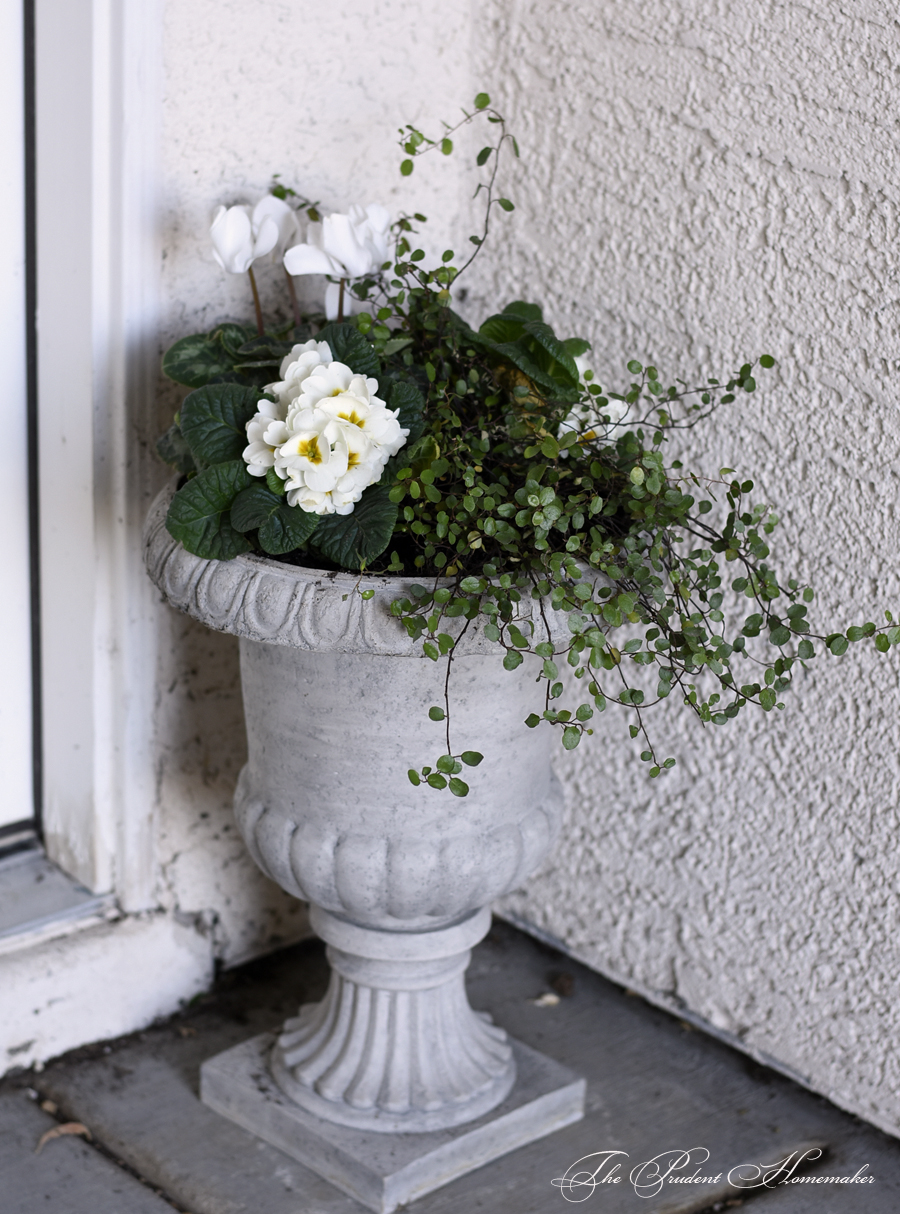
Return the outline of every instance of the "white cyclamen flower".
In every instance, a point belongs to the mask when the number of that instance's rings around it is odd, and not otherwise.
[[[216,210],[210,232],[215,258],[221,267],[230,273],[245,273],[255,260],[271,252],[279,241],[279,225],[270,214],[262,214],[257,223],[248,206],[239,205],[228,208],[221,206]]]
[[[276,255],[281,254],[296,241],[300,234],[300,225],[295,211],[287,202],[269,193],[259,200],[253,209],[251,220],[253,227],[258,230],[267,217],[274,221],[278,229],[278,239],[271,252],[273,259]]]
[[[348,214],[332,214],[319,223],[309,224],[306,241],[288,249],[284,257],[285,267],[290,275],[323,274],[339,279],[353,280],[377,273],[390,257],[390,216],[388,211],[377,203],[365,207],[352,206]],[[325,307],[327,319],[332,320],[338,315],[340,284],[333,282],[326,289]],[[345,313],[349,314],[360,303],[345,291]]]
[[[260,403],[260,411],[247,425],[249,443],[243,454],[251,475],[263,476],[271,466],[285,483],[288,504],[316,514],[349,514],[367,487],[377,482],[388,459],[405,444],[409,431],[401,427],[396,416],[377,395],[378,381],[355,373],[341,362],[329,361],[306,369],[300,385],[302,390],[287,405],[286,415],[279,404]],[[283,374],[313,351],[295,347],[291,357],[300,349],[300,356],[282,370]]]

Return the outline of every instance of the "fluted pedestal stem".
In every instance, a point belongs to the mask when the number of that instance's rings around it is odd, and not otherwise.
[[[326,1120],[357,1128],[388,1132],[426,1132],[459,1125],[483,1115],[504,1099],[515,1081],[515,1064],[506,1033],[469,1007],[463,981],[472,948],[490,927],[490,913],[484,909],[445,929],[426,932],[376,931],[351,924],[319,908],[312,907],[312,927],[325,940],[333,977],[324,1000],[302,1007],[298,1016],[287,1021],[273,1052],[272,1071],[280,1087],[296,1103]]]

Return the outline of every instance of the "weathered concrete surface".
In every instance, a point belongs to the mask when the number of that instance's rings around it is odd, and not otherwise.
[[[42,1135],[56,1126],[58,1121],[30,1099],[24,1086],[7,1082],[0,1093],[0,1208],[6,1214],[33,1214],[45,1210],[54,1214],[172,1214],[173,1207],[140,1181],[101,1154],[81,1137],[66,1136],[46,1142],[39,1155],[35,1153]]]
[[[384,1133],[338,1125],[291,1102],[276,1085],[269,1062],[274,1035],[262,1034],[205,1061],[201,1069],[201,1099],[205,1105],[277,1148],[377,1214],[386,1214],[448,1184],[453,1178],[487,1166],[508,1153],[564,1128],[583,1117],[585,1081],[547,1056],[513,1040],[511,1045],[516,1067],[515,1083],[506,1099],[483,1116],[435,1132]]]
[[[900,1145],[770,1071],[609,984],[597,975],[503,924],[497,925],[475,952],[468,983],[472,1005],[489,1011],[517,1037],[588,1078],[588,1113],[583,1121],[458,1180],[413,1205],[422,1214],[545,1214],[567,1208],[553,1181],[585,1154],[612,1149],[627,1150],[631,1166],[668,1150],[705,1147],[720,1172],[746,1162],[774,1162],[799,1143],[829,1143],[831,1156],[812,1171],[850,1176],[865,1164],[877,1181],[865,1189],[802,1185],[769,1193],[759,1200],[760,1214],[769,1208],[791,1214],[894,1214],[900,1206]],[[197,1093],[200,1062],[220,1050],[274,1027],[302,1000],[321,996],[328,973],[319,945],[310,942],[226,974],[215,993],[165,1025],[111,1044],[110,1054],[91,1046],[60,1060],[29,1081],[88,1124],[109,1149],[196,1214],[358,1214],[362,1208],[292,1160],[200,1105]],[[729,1190],[678,1186],[677,1204],[641,1200],[622,1183],[594,1196],[594,1206],[611,1214],[667,1214],[699,1210]],[[533,1002],[554,983],[573,992],[549,1007]]]

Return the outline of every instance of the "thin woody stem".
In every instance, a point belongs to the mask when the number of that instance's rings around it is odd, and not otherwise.
[[[285,275],[287,280],[292,309],[296,328],[301,325],[302,321],[294,280],[285,267]]]
[[[248,271],[253,296],[258,334],[261,338],[265,333],[261,305],[254,273],[251,265]]]

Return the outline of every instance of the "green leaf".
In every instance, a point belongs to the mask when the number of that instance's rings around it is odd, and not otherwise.
[[[541,360],[542,369],[556,380],[568,381],[567,386],[578,387],[579,376],[576,364],[561,340],[557,338],[550,326],[540,321],[527,321],[524,329],[543,349],[549,356],[549,361]]]
[[[876,636],[875,641],[876,649],[880,652],[888,652],[890,648],[890,641],[888,637],[885,633],[881,633]]]
[[[848,629],[846,634],[849,641],[853,642],[857,642],[875,633],[876,629],[874,623],[868,623],[862,626],[853,626]]]
[[[633,375],[641,374],[643,370],[642,364],[636,360],[632,360],[627,363],[627,370]]]
[[[772,368],[775,364],[775,360],[771,355],[765,354],[760,357],[759,362],[762,367],[768,369]]]
[[[448,775],[453,773],[455,766],[455,761],[451,755],[442,755],[436,762],[436,766],[438,770]]]
[[[413,785],[418,787],[421,783],[421,779],[418,772],[413,769],[409,769],[407,774],[409,780]]]
[[[815,657],[815,650],[811,640],[804,639],[800,641],[798,648],[798,657],[802,660],[808,660]]]
[[[447,786],[447,781],[444,775],[433,773],[427,776],[427,783],[432,787],[440,790]]]
[[[443,721],[445,718],[445,714],[444,710],[436,706],[434,706],[428,709],[428,717],[433,721]]]
[[[568,338],[563,341],[563,345],[567,352],[573,359],[582,355],[591,350],[591,344],[586,340],[579,338]]]
[[[259,337],[255,329],[230,322],[225,322],[219,326],[208,335],[210,339],[221,344],[226,353],[236,359],[247,343]]]
[[[770,643],[776,646],[780,646],[786,644],[790,639],[792,634],[790,628],[782,625],[773,629],[770,633],[769,638]]]
[[[834,656],[841,656],[846,652],[849,646],[849,641],[844,635],[838,635],[829,638],[827,642],[827,647]]]
[[[530,728],[536,727],[540,722],[541,718],[535,713],[531,713],[526,719],[524,723]]]
[[[407,447],[419,439],[425,428],[425,399],[417,386],[409,381],[400,380],[393,383],[388,400],[388,407],[393,410],[398,410],[398,419],[400,426],[410,431],[407,441]]]
[[[241,532],[257,529],[259,542],[264,551],[272,555],[281,555],[303,547],[316,529],[321,516],[288,505],[284,497],[273,493],[265,486],[257,483],[239,494],[232,505],[230,517],[232,525]]]
[[[172,345],[165,353],[162,363],[162,369],[165,375],[176,382],[195,389],[202,387],[214,380],[219,379],[233,371],[234,358],[230,356],[219,341],[213,339],[214,335],[196,334],[183,338]]]
[[[452,153],[453,149],[453,143],[451,139],[446,137],[441,140],[441,150],[444,155],[448,155]]]
[[[515,300],[506,305],[502,311],[502,315],[510,315],[519,317],[524,321],[532,321],[543,322],[543,313],[540,305],[520,300]]]
[[[408,176],[412,174],[414,166],[412,159],[405,159],[401,162],[400,171],[403,176]]]
[[[469,791],[469,786],[459,778],[454,776],[449,781],[449,788],[451,793],[458,797],[465,797]]]
[[[189,394],[183,403],[180,416],[181,429],[197,465],[202,467],[239,459],[247,443],[246,424],[255,415],[262,395],[258,389],[234,384],[210,384]]]
[[[383,353],[385,357],[389,357],[394,354],[400,352],[413,344],[413,339],[408,337],[394,337],[385,342],[383,349]]]
[[[501,313],[490,316],[479,327],[478,334],[497,344],[517,341],[524,333],[525,318],[512,314]]]
[[[514,670],[522,663],[523,659],[522,654],[516,650],[509,650],[505,655],[503,661],[504,668],[508,670]]]
[[[381,376],[381,366],[372,344],[353,324],[332,322],[324,326],[316,336],[316,340],[327,342],[335,360],[343,363],[355,373],[367,376]]]
[[[273,467],[267,469],[265,478],[266,484],[272,493],[281,496],[286,493],[285,483],[277,473]]]
[[[196,466],[187,443],[178,424],[174,423],[157,441],[156,448],[162,460],[183,474],[196,471]]]
[[[250,549],[250,542],[232,526],[228,514],[236,495],[248,487],[251,479],[243,460],[235,460],[203,470],[185,484],[173,497],[166,519],[166,526],[171,535],[190,552],[205,559],[228,560]]]
[[[370,563],[385,550],[390,542],[397,519],[398,506],[390,501],[387,487],[376,485],[368,487],[349,515],[323,515],[315,533],[314,546],[323,555],[346,570],[357,570]]]
[[[494,150],[490,145],[481,149],[476,158],[476,162],[479,167],[484,165]]]
[[[765,688],[760,692],[759,701],[764,710],[769,711],[774,708],[777,702],[777,694],[772,688]]]
[[[563,747],[567,750],[571,750],[577,747],[580,741],[581,734],[577,728],[569,726],[563,731]]]
[[[485,92],[481,92],[476,95],[474,103],[476,110],[482,110],[487,108],[490,103],[490,96]]]
[[[507,212],[512,212],[515,208],[514,204],[509,200],[505,198],[498,198],[497,201],[502,209]]]
[[[483,756],[480,752],[470,751],[461,752],[460,758],[462,762],[468,766],[475,767],[479,765],[483,760]]]

